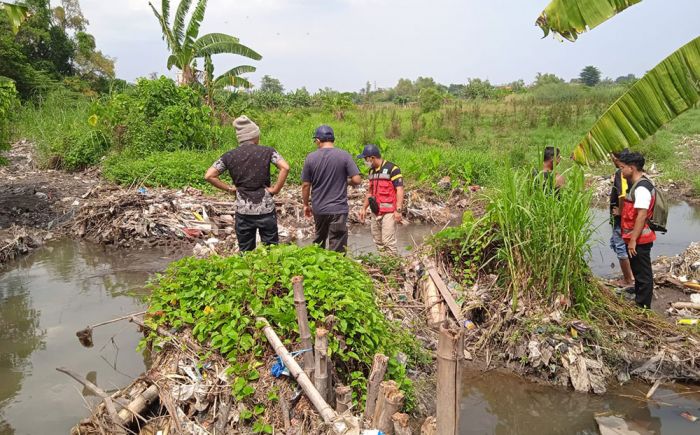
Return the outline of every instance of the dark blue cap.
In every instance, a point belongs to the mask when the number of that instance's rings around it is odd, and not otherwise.
[[[377,145],[372,144],[368,144],[364,146],[362,154],[359,155],[355,158],[360,159],[362,159],[373,156],[376,157],[381,157],[381,153]]]
[[[316,130],[313,137],[314,139],[318,139],[322,142],[335,141],[334,131],[330,126],[326,125],[320,125]]]

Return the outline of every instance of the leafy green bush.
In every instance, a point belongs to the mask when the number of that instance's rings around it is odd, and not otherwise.
[[[13,118],[13,115],[19,103],[17,96],[17,92],[13,81],[0,78],[0,150],[4,150],[9,149],[9,143]]]
[[[301,248],[294,245],[263,247],[244,255],[223,258],[215,257],[205,260],[186,258],[173,264],[153,285],[149,311],[153,323],[175,328],[191,327],[194,336],[201,342],[207,342],[231,362],[234,394],[239,401],[254,394],[254,382],[259,376],[260,357],[270,356],[270,348],[262,332],[255,324],[256,317],[265,317],[289,347],[299,341],[291,281],[294,276],[303,276],[310,325],[312,333],[334,315],[329,333],[329,352],[337,372],[345,384],[353,387],[355,397],[360,403],[374,354],[380,352],[393,357],[402,350],[414,361],[423,355],[415,340],[386,319],[377,306],[372,282],[360,265],[344,256],[313,246]],[[397,381],[408,397],[412,397],[411,385],[405,374],[405,368],[392,357],[387,377]]]
[[[443,99],[441,92],[434,88],[430,87],[429,88],[425,88],[420,91],[418,99],[421,110],[421,112],[426,113],[431,112],[437,110],[441,107]]]
[[[143,155],[155,151],[172,151],[184,149],[209,149],[218,142],[219,128],[215,126],[212,109],[203,104],[198,93],[189,87],[177,86],[175,82],[165,77],[154,80],[139,79],[136,86],[122,93],[112,95],[105,103],[96,107],[96,122],[111,135],[113,144],[119,148],[126,148]]]

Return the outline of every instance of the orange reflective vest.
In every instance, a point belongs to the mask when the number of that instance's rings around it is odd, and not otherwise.
[[[389,162],[384,161],[381,167],[377,170],[371,170],[369,176],[370,190],[370,194],[374,196],[379,206],[379,215],[390,213],[393,213],[396,209],[396,202],[397,200],[396,189],[391,178],[391,173],[393,169],[394,165]]]
[[[642,231],[637,240],[637,245],[651,243],[656,240],[656,235],[654,231],[649,228],[648,221],[652,216],[656,198],[653,184],[646,179],[642,179],[629,189],[622,208],[621,217],[622,239],[629,243],[633,231],[638,214],[638,210],[634,206],[634,192],[639,186],[643,186],[651,192],[652,196],[651,202],[648,211],[647,221],[644,226]]]

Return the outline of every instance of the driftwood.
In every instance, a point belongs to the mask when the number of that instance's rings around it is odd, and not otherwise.
[[[412,435],[412,431],[409,425],[409,416],[404,413],[400,413],[396,412],[392,417],[394,432],[395,435]]]
[[[337,419],[338,415],[323,398],[316,389],[311,381],[292,356],[283,344],[278,336],[265,318],[258,317],[255,321],[263,325],[262,329],[269,342],[273,348],[276,354],[280,357],[292,376],[301,387],[311,403],[319,413],[325,423],[330,424]]]
[[[123,426],[124,422],[117,413],[114,403],[109,395],[103,390],[88,380],[82,378],[76,373],[66,368],[60,367],[55,369],[69,376],[78,382],[98,396],[102,398],[105,404],[105,408],[115,426],[113,430],[115,434],[125,434],[126,432]]]
[[[364,419],[369,421],[373,417],[375,409],[380,384],[383,380],[388,366],[388,357],[382,354],[376,354],[374,357],[372,368],[369,376],[366,401],[364,415]]]
[[[450,291],[437,271],[434,267],[429,267],[428,270],[429,277],[430,277],[439,291],[442,297],[446,303],[449,309],[457,321],[461,321],[463,317],[461,311],[461,310],[454,299]]]
[[[335,388],[336,400],[336,413],[340,414],[344,413],[352,407],[352,389],[348,386],[340,385]]]
[[[700,303],[686,302],[674,302],[670,305],[674,308],[679,309],[687,309],[700,310]]]
[[[303,349],[313,349],[313,344],[308,319],[307,307],[304,293],[302,276],[297,276],[292,279],[294,298],[294,302],[297,318],[301,343]],[[302,353],[304,372],[311,378],[313,377],[314,363],[314,354],[310,351]]]
[[[400,390],[395,381],[385,381],[380,384],[379,395],[372,422],[375,428],[387,434],[392,435],[394,432],[394,424],[392,418],[395,413],[399,412],[403,405],[404,399],[404,395]]]
[[[328,402],[329,400],[328,352],[328,345],[327,330],[319,327],[316,331],[316,336],[314,348],[315,359],[314,384],[319,393],[324,400]]]
[[[161,335],[170,338],[178,343],[179,341],[178,337],[161,326],[156,327],[156,332]],[[151,327],[145,324],[143,320],[137,317],[132,316],[129,321],[134,323],[144,329],[152,329]],[[186,344],[191,350],[198,353],[202,350],[201,346],[193,341],[189,340]]]
[[[159,391],[157,385],[153,384],[141,393],[136,396],[126,407],[126,409],[119,410],[119,417],[125,422],[130,422],[133,416],[139,416],[141,412],[147,408],[155,399],[159,397]]]
[[[464,355],[464,337],[462,329],[449,329],[444,323],[440,328],[437,356],[437,397],[436,410],[437,430],[440,435],[456,435],[459,431],[460,402],[461,398],[462,366]]]

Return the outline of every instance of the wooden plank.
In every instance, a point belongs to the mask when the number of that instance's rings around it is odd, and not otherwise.
[[[463,317],[460,309],[453,297],[451,293],[437,271],[432,267],[428,268],[428,273],[440,292],[448,307],[457,321],[461,321]]]

